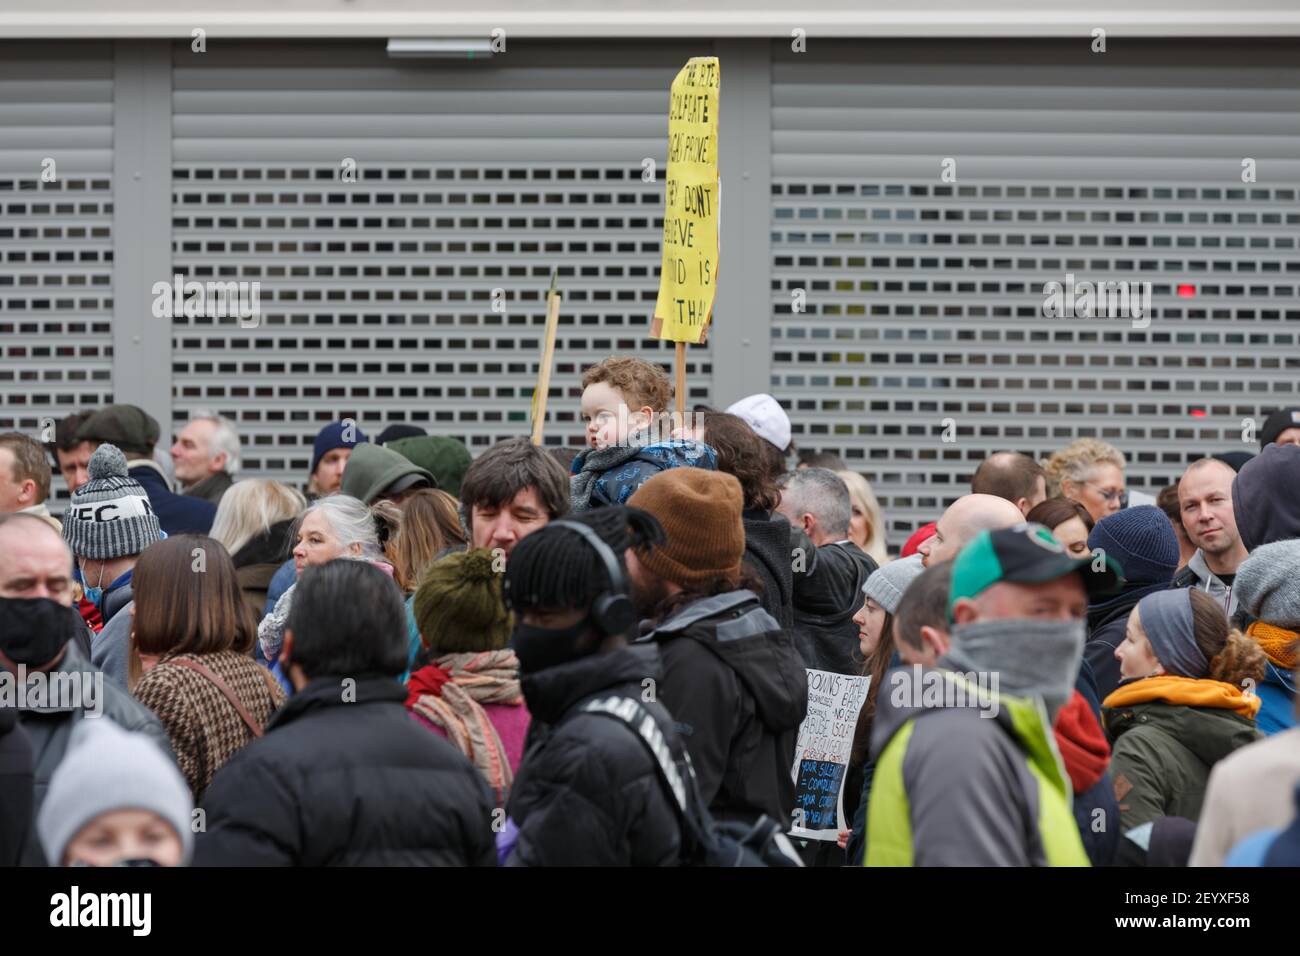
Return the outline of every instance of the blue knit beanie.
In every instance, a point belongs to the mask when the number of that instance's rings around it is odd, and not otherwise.
[[[1095,525],[1088,538],[1088,547],[1095,552],[1099,549],[1120,563],[1127,585],[1169,584],[1178,566],[1180,550],[1172,524],[1160,508],[1148,504],[1124,509],[1104,517]]]
[[[339,448],[351,448],[368,441],[367,437],[356,423],[352,422],[350,428],[342,422],[332,422],[321,429],[315,437],[311,464],[309,475],[314,473],[322,457],[330,451]]]

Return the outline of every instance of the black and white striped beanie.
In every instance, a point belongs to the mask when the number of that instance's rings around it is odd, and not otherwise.
[[[63,534],[73,554],[79,558],[110,559],[138,554],[161,538],[159,521],[142,486],[129,476],[126,457],[118,447],[105,443],[96,448],[88,463],[89,480],[72,495],[70,507],[63,520]]]

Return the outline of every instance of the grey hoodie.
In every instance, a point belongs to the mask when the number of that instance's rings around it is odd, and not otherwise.
[[[1219,603],[1230,619],[1237,611],[1238,601],[1233,587],[1220,579],[1209,569],[1201,549],[1197,550],[1184,568],[1175,575],[1170,587],[1195,587],[1205,592]]]

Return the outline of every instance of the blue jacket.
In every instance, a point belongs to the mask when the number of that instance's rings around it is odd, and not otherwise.
[[[716,452],[709,446],[692,441],[672,439],[668,441],[627,448],[588,449],[575,457],[570,485],[572,510],[583,511],[593,507],[625,504],[640,486],[660,472],[672,468],[688,466],[716,470]],[[613,464],[603,465],[611,458],[616,460]]]
[[[1115,796],[1111,774],[1108,769],[1091,788],[1075,795],[1073,802],[1073,813],[1086,852],[1093,866],[1107,866],[1112,864],[1120,844],[1121,831],[1118,823],[1120,816],[1119,804]]]
[[[169,488],[163,474],[147,464],[128,468],[128,475],[142,486],[157,517],[162,530],[169,535],[189,533],[208,535],[218,507],[211,502],[200,498],[178,495]]]
[[[279,599],[296,581],[296,571],[293,559],[291,558],[284,562],[275,573],[268,585],[267,600],[263,610],[263,616],[270,613]]]
[[[289,558],[276,571],[268,585],[268,597],[263,612],[263,616],[270,613],[279,599],[296,581],[296,571],[293,559]],[[255,641],[253,654],[256,660],[271,671],[287,694],[292,695],[295,691],[283,671],[278,659],[274,661],[267,661],[262,653],[260,643]]]
[[[416,661],[417,656],[422,648],[422,641],[413,611],[414,593],[405,600],[405,610],[407,626],[408,648],[408,663],[406,671],[399,678],[399,682],[405,684],[408,679]]]
[[[133,601],[132,583],[133,579],[133,569],[132,567],[103,587],[101,596],[96,606],[100,612],[103,625],[107,625],[118,613]],[[74,567],[73,577],[86,591],[90,586],[84,578],[79,567]]]
[[[1277,667],[1272,661],[1268,661],[1264,681],[1257,687],[1257,695],[1261,701],[1261,706],[1256,718],[1257,729],[1264,735],[1268,736],[1294,727],[1296,722],[1294,713],[1295,689],[1294,679],[1291,674]]]

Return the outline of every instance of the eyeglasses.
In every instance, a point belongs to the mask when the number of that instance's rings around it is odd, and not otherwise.
[[[1091,481],[1083,481],[1084,484],[1094,487],[1106,502],[1117,501],[1121,508],[1127,508],[1129,497],[1127,489],[1111,490],[1105,488]]]

